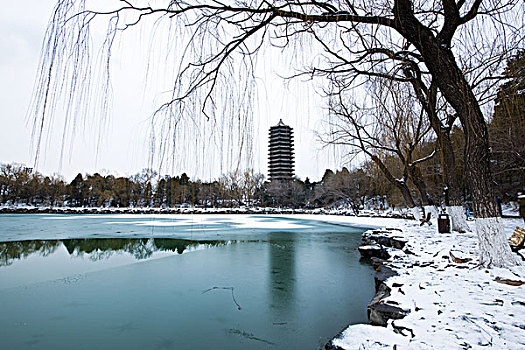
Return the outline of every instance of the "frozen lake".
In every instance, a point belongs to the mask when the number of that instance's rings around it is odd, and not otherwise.
[[[374,293],[373,270],[369,265],[360,263],[357,248],[363,228],[329,224],[315,221],[244,215],[178,215],[50,215],[0,215],[0,336],[2,348],[31,349],[190,349],[318,349],[348,324],[367,322],[366,307]]]

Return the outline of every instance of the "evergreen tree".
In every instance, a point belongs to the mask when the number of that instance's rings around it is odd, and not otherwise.
[[[495,180],[498,184],[497,190],[498,194],[506,199],[514,199],[516,192],[525,190],[525,51],[522,51],[510,60],[504,74],[508,80],[498,88],[493,117],[489,127],[492,152],[492,162]]]
[[[79,173],[72,181],[69,185],[68,188],[70,204],[73,206],[81,206],[85,204],[86,200],[86,188],[82,174]]]

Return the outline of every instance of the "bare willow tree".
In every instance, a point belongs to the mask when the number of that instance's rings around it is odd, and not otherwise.
[[[453,229],[460,232],[468,231],[469,229],[464,212],[463,204],[464,200],[463,195],[463,187],[460,180],[460,175],[457,169],[456,154],[452,141],[451,136],[452,129],[457,120],[457,113],[448,111],[446,102],[439,93],[437,86],[430,81],[428,85],[422,80],[422,75],[417,66],[412,65],[412,69],[405,69],[404,74],[408,78],[416,96],[422,108],[426,115],[435,134],[439,150],[441,169],[442,184],[447,194],[445,200],[445,204],[449,213],[451,216]]]
[[[351,70],[351,76],[365,78],[374,85],[381,84],[390,86],[394,83],[400,86],[392,87],[398,90],[405,89],[412,89],[412,94],[405,98],[413,98],[419,102],[420,117],[424,115],[431,127],[436,137],[437,145],[440,160],[443,189],[446,193],[445,202],[447,210],[451,216],[453,229],[459,232],[464,232],[469,230],[463,207],[464,200],[462,194],[464,189],[460,180],[460,175],[457,169],[455,152],[451,137],[451,131],[457,120],[457,114],[450,111],[436,85],[432,83],[431,76],[426,77],[413,58],[389,56],[395,64],[386,66],[380,59],[376,61],[377,66],[383,63],[382,73],[373,72],[361,72],[357,70]],[[436,204],[429,196],[418,165],[408,167],[411,179],[418,190],[425,208],[437,214]],[[341,87],[340,77],[336,76],[331,79],[334,83],[331,87],[330,94],[337,94],[347,93],[346,89],[355,90],[345,84]],[[392,110],[396,109],[396,106],[392,106]],[[385,83],[379,83],[382,79]]]
[[[180,69],[175,73],[172,97],[159,108],[160,115],[178,125],[183,123],[182,115],[194,114],[196,106],[214,123],[214,116],[231,114],[240,117],[248,115],[246,100],[252,87],[255,58],[268,43],[296,52],[304,49],[300,45],[311,41],[312,47],[305,54],[309,61],[299,60],[304,74],[339,76],[348,84],[359,84],[361,74],[383,76],[385,64],[395,65],[404,60],[417,64],[423,75],[430,78],[461,123],[466,139],[465,166],[469,177],[481,253],[480,262],[487,266],[503,266],[515,263],[499,221],[489,164],[489,153],[487,129],[482,107],[490,95],[491,78],[498,70],[501,56],[491,53],[510,52],[523,41],[524,5],[523,0],[405,0],[267,1],[263,0],[225,1],[193,0],[148,2],[129,0],[91,3],[86,0],[60,0],[50,24],[45,41],[41,74],[34,106],[36,136],[40,135],[57,99],[57,92],[64,92],[71,106],[81,106],[86,99],[89,66],[90,28],[96,20],[106,21],[109,29],[102,45],[109,60],[114,43],[124,32],[155,19],[156,31],[165,30],[163,43],[169,48],[175,47]],[[224,99],[236,108],[225,108]],[[104,78],[107,64],[100,70]],[[243,88],[231,89],[232,81],[235,85]],[[409,79],[400,73],[399,79]]]
[[[349,156],[356,157],[363,154],[375,163],[389,182],[399,190],[407,206],[412,209],[413,214],[416,219],[421,219],[421,212],[408,185],[410,179],[420,194],[419,206],[434,204],[419,168],[420,164],[432,158],[436,152],[435,150],[423,155],[419,155],[421,146],[424,142],[428,142],[430,127],[428,121],[410,90],[392,81],[384,81],[377,79],[371,83],[367,84],[368,98],[355,98],[341,86],[330,96],[329,109],[332,116],[329,122],[330,131],[321,136],[321,140],[326,144],[343,145],[347,147]],[[395,166],[388,165],[388,159],[396,159]]]

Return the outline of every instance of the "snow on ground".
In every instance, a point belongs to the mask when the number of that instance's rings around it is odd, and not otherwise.
[[[389,263],[400,275],[389,279],[386,284],[392,289],[391,294],[384,302],[411,311],[404,319],[391,321],[386,328],[369,325],[350,325],[333,344],[344,349],[394,349],[439,349],[525,349],[525,285],[515,286],[501,283],[496,280],[525,281],[525,266],[520,266],[509,269],[486,269],[478,266],[477,236],[474,232],[442,234],[438,233],[436,225],[420,227],[416,221],[367,218],[330,217],[325,220],[388,227],[396,227],[402,229],[404,233],[395,232],[396,236],[403,236],[409,241],[406,247],[415,255],[395,254]],[[510,235],[516,226],[523,226],[522,219],[503,219],[506,234]],[[466,262],[453,259],[472,259]]]

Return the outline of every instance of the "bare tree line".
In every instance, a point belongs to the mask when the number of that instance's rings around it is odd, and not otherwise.
[[[83,175],[79,173],[71,182],[67,183],[62,176],[55,174],[47,177],[20,164],[1,164],[0,169],[0,205],[21,205],[87,207],[173,207],[182,205],[208,207],[238,207],[242,205],[254,205],[260,197],[263,187],[264,176],[251,170],[223,175],[217,180],[206,182],[198,180],[192,180],[184,173],[178,176],[166,176],[159,177],[155,170],[146,169],[135,175],[127,177],[119,177],[111,175],[102,175],[98,173]]]

